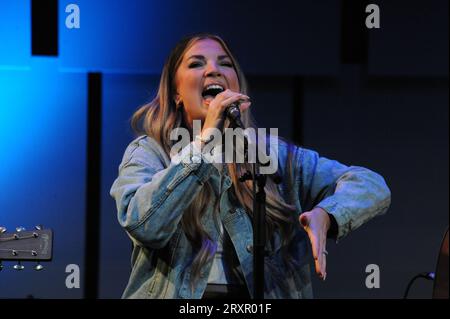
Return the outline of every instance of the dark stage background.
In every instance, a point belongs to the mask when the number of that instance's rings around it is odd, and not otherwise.
[[[42,273],[34,272],[30,263],[22,273],[12,270],[13,263],[6,263],[0,274],[0,298],[81,298],[86,297],[119,298],[126,284],[130,270],[130,242],[117,223],[115,203],[108,193],[125,148],[133,137],[128,121],[134,110],[154,96],[163,62],[171,47],[185,34],[203,31],[220,34],[229,43],[249,80],[253,111],[260,127],[278,127],[281,135],[346,164],[366,166],[382,174],[392,190],[392,205],[387,214],[365,225],[337,244],[329,242],[328,275],[326,282],[313,281],[316,298],[401,298],[409,280],[419,272],[434,271],[441,239],[448,224],[448,0],[416,1],[226,1],[62,0],[58,1],[0,0],[0,224],[10,228],[43,224],[55,231],[54,258]],[[364,24],[365,8],[371,2],[380,7],[381,29],[367,29]],[[365,284],[367,264],[378,264],[381,273],[379,289],[368,289]],[[67,29],[65,6],[76,3],[80,10],[80,29]],[[81,288],[66,289],[67,264],[80,265]],[[431,298],[432,281],[417,281],[409,294],[414,298]]]

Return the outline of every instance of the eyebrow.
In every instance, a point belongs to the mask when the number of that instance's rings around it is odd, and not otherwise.
[[[196,59],[205,60],[205,57],[202,55],[193,55],[189,57],[188,60],[193,58]],[[218,60],[230,59],[231,58],[227,55],[220,55],[219,57],[218,55]]]

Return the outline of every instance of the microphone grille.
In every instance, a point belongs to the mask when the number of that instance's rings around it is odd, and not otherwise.
[[[238,105],[235,104],[231,104],[227,109],[227,113],[233,117],[236,118],[234,117],[240,116],[240,111]]]

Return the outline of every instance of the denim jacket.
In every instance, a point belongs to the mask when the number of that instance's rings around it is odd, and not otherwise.
[[[119,168],[119,174],[110,191],[116,202],[119,222],[134,243],[132,255],[132,272],[122,298],[201,298],[205,290],[212,262],[206,264],[201,271],[199,279],[192,290],[190,282],[193,248],[183,231],[180,222],[184,211],[201,190],[205,182],[220,179],[222,175],[215,166],[206,160],[174,163],[155,140],[147,136],[140,136],[128,145]],[[280,142],[278,151],[279,171],[283,179],[278,189],[285,200],[296,207],[297,216],[316,207],[321,207],[335,218],[338,226],[338,240],[375,216],[386,212],[390,204],[390,190],[381,176],[365,168],[353,166],[346,166],[336,161],[321,157],[316,152],[296,146],[291,165],[295,166],[294,174],[286,177],[289,144]],[[275,232],[270,255],[265,256],[265,298],[312,298],[310,267],[311,255],[309,240],[305,231],[297,224],[294,237],[289,247],[289,254],[296,262],[296,267],[286,267],[281,250],[281,241]],[[213,209],[220,209],[220,218],[235,250],[250,296],[253,292],[252,221],[244,209],[231,197],[232,180],[225,174],[223,183],[210,183],[223,185],[218,191],[219,201],[218,208],[211,203],[202,219],[202,225],[214,241],[218,241],[219,233],[212,217]]]

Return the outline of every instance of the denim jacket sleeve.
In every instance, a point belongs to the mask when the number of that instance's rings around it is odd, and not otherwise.
[[[195,196],[201,189],[204,183],[216,169],[213,165],[203,160],[197,161],[181,161],[176,164],[170,161],[157,143],[149,137],[141,137],[132,142],[126,150],[122,161],[119,167],[119,175],[112,185],[110,193],[116,201],[119,222],[134,242],[147,247],[156,249],[164,247],[175,232],[185,209],[192,201]]]
[[[300,177],[300,196],[302,207],[306,210],[310,210],[316,207],[322,208],[334,217],[338,225],[338,232],[337,239],[344,237],[350,232],[377,215],[385,213],[390,205],[391,193],[382,176],[366,168],[355,166],[346,166],[336,161],[319,156],[317,152],[301,148],[299,153]]]

